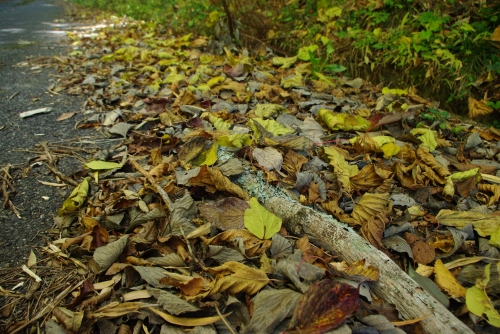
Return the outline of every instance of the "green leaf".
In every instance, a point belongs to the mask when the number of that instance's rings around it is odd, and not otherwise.
[[[124,165],[118,163],[112,162],[102,161],[98,160],[94,160],[84,165],[86,168],[94,170],[107,170],[116,168],[120,168]]]
[[[244,213],[244,224],[247,229],[257,237],[261,239],[270,239],[276,233],[281,229],[282,219],[276,216],[263,207],[254,196],[249,201],[250,208],[246,209]]]
[[[64,202],[61,209],[58,210],[58,215],[61,216],[68,213],[78,211],[85,201],[88,194],[89,188],[89,181],[88,183],[89,178],[85,178],[72,192],[68,198]]]
[[[288,68],[292,65],[297,61],[297,57],[296,56],[294,57],[287,57],[289,58],[281,57],[273,57],[272,61],[272,65],[277,66],[281,66],[281,68]]]

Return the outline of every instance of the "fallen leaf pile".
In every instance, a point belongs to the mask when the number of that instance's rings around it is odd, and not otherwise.
[[[485,319],[488,324],[500,328],[500,316],[497,310],[500,234],[500,216],[497,206],[500,196],[498,131],[448,119],[448,125],[461,128],[459,132],[425,122],[419,115],[433,106],[410,90],[374,87],[360,79],[328,78],[312,79],[310,64],[295,57],[283,58],[268,52],[252,56],[245,50],[226,50],[222,56],[207,52],[207,38],[169,36],[155,24],[115,20],[114,25],[97,30],[91,35],[71,34],[73,53],[54,61],[62,79],[48,90],[53,93],[84,94],[87,119],[76,127],[91,127],[109,137],[124,139],[118,144],[98,153],[84,165],[78,185],[63,203],[56,219],[61,237],[44,250],[50,254],[51,266],[70,266],[83,278],[80,287],[55,307],[45,323],[46,331],[74,333],[108,332],[185,333],[231,333],[322,333],[341,326],[383,328],[401,332],[390,323],[400,321],[393,306],[376,303],[367,283],[378,280],[378,269],[366,262],[345,263],[310,243],[307,236],[294,237],[283,227],[281,219],[262,206],[264,199],[248,190],[241,175],[256,173],[271,187],[283,188],[288,196],[355,228],[367,241],[402,265],[413,279],[446,306],[453,298],[456,315],[470,314],[475,324]],[[1,314],[7,318],[14,309],[6,303]],[[8,332],[26,324],[22,322],[10,322]]]

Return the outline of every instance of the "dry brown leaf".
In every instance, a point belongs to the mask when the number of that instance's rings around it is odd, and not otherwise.
[[[59,116],[59,117],[55,120],[59,122],[60,121],[66,120],[74,116],[75,114],[76,116],[76,112],[67,112],[69,113],[64,113]]]
[[[488,106],[484,100],[479,101],[473,98],[474,97],[469,97],[468,104],[469,112],[467,117],[474,118],[481,116],[487,115],[493,112],[494,109],[492,107]]]
[[[493,41],[500,42],[500,24],[494,31],[491,37],[492,42]]]
[[[226,291],[231,294],[235,294],[241,292],[251,295],[256,294],[261,289],[268,284],[269,279],[265,273],[261,270],[249,267],[239,262],[229,261],[218,267],[209,268],[208,271],[216,277],[215,282],[209,294],[213,294]]]
[[[84,312],[74,312],[63,307],[56,307],[53,311],[53,315],[57,318],[58,322],[62,324],[65,329],[72,332],[76,332],[80,329],[84,316]]]
[[[478,184],[477,186],[479,191],[484,192],[488,192],[493,194],[490,198],[488,204],[488,206],[492,205],[497,202],[500,198],[500,185],[484,184]]]
[[[443,178],[450,175],[451,173],[447,168],[437,161],[434,157],[425,147],[421,146],[416,151],[418,159],[421,161],[426,165],[432,168],[437,174]]]
[[[450,272],[443,264],[439,258],[435,263],[434,268],[435,278],[435,282],[440,288],[448,293],[451,297],[456,298],[465,297],[467,291]]]
[[[371,217],[378,214],[382,214],[386,213],[391,202],[389,199],[389,193],[377,194],[365,193],[353,210],[352,215],[353,218],[363,224],[370,220]]]
[[[293,150],[289,150],[285,156],[284,158],[283,165],[283,169],[289,173],[298,172],[300,172],[303,165],[309,161],[305,156],[301,155],[300,155]]]
[[[188,276],[169,272],[166,273],[167,277],[162,278],[158,281],[162,284],[171,285],[176,287],[180,289],[184,295],[189,296],[193,296],[198,295],[201,291],[206,290],[209,282],[203,279],[204,278]]]
[[[379,249],[386,249],[382,242],[383,235],[385,228],[386,224],[388,224],[389,220],[385,214],[378,214],[373,216],[366,222],[362,226],[360,230],[361,236],[368,241],[375,247]]]
[[[208,192],[213,193],[217,191],[228,192],[226,193],[232,194],[244,200],[249,200],[248,196],[240,187],[233,183],[225,176],[222,173],[219,169],[207,167],[208,166],[204,165],[200,168],[198,175],[189,179],[187,185],[192,186],[204,186]]]
[[[244,228],[244,211],[249,208],[249,204],[247,202],[235,197],[227,197],[219,201],[211,203],[207,203],[199,207],[200,212],[205,219],[214,224],[214,226],[223,231]]]
[[[375,164],[368,164],[360,170],[358,174],[350,178],[351,184],[353,188],[359,190],[368,191],[383,184],[384,179],[376,171]]]
[[[408,244],[412,247],[412,251],[413,255],[415,261],[422,264],[427,264],[432,262],[435,258],[435,249],[431,246],[412,233],[406,232],[404,236]]]
[[[363,223],[353,218],[349,215],[344,212],[338,205],[338,202],[334,200],[328,202],[324,202],[321,204],[324,209],[329,212],[336,218],[340,221],[347,224],[352,225],[350,226],[360,225]]]
[[[341,277],[359,282],[370,281],[377,281],[380,275],[378,269],[374,266],[365,264],[367,260],[363,259],[352,263],[346,263],[345,261],[339,262],[332,262],[329,264],[343,276]]]
[[[210,244],[229,243],[232,245],[240,239],[243,243],[244,247],[246,256],[249,257],[259,256],[266,252],[271,246],[272,242],[271,240],[263,240],[258,238],[246,229],[239,229],[237,230],[231,230],[223,232],[212,238],[205,241],[205,244],[210,245]]]
[[[122,303],[116,302],[112,302],[104,306],[94,312],[90,316],[93,318],[114,318],[122,316],[131,313],[136,312],[145,305],[140,302],[126,302]]]

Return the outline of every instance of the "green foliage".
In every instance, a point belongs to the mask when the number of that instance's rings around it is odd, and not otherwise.
[[[193,0],[189,1],[169,0],[70,0],[82,6],[92,7],[111,12],[118,15],[126,15],[138,20],[153,21],[162,24],[168,25],[168,27],[175,31],[181,31],[190,28],[200,33],[207,33],[206,21],[208,14],[217,8],[208,0]]]

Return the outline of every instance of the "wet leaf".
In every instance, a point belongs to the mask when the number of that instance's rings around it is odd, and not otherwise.
[[[244,224],[246,228],[256,236],[261,239],[269,239],[276,233],[280,230],[282,224],[282,220],[269,211],[261,205],[255,197],[252,197],[249,202],[250,208],[246,209],[244,215]]]
[[[326,279],[312,285],[304,294],[300,300],[293,314],[290,324],[289,331],[292,333],[324,333],[332,329],[339,327],[344,321],[348,317],[359,308],[359,295],[357,289],[350,286],[350,285]]]

